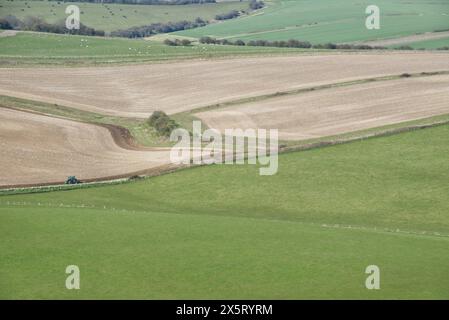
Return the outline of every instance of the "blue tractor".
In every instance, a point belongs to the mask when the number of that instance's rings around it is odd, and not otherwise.
[[[65,184],[78,184],[82,182],[79,180],[74,176],[69,176],[66,181]]]

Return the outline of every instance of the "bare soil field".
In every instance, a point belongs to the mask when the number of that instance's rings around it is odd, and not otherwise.
[[[107,128],[94,125],[4,108],[0,108],[0,186],[58,182],[65,181],[67,176],[74,175],[81,180],[108,177],[112,177],[157,167],[169,163],[169,156],[168,151],[159,150],[145,151],[127,150],[117,145]]]
[[[300,140],[333,135],[391,124],[443,114],[449,113],[449,74],[436,76],[413,78],[375,82],[321,90],[275,98],[198,113],[196,115],[210,127],[223,131],[227,128],[269,128],[278,129],[280,138],[286,140]]]
[[[449,70],[449,53],[401,52],[370,52],[368,53],[342,53],[263,57],[186,61],[144,65],[80,68],[0,68],[0,94],[58,104],[104,114],[141,118],[147,118],[154,110],[162,110],[171,114],[231,100],[273,93],[324,84],[397,74]]]

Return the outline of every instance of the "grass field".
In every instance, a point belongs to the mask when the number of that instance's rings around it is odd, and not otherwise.
[[[449,3],[445,0],[428,1],[416,0],[405,1],[395,0],[379,0],[375,3],[381,10],[381,28],[377,30],[366,30],[365,25],[366,14],[365,10],[368,5],[373,5],[372,1],[364,0],[353,2],[345,0],[274,0],[267,2],[268,6],[256,14],[238,19],[191,30],[177,32],[176,34],[193,37],[210,36],[221,38],[252,40],[258,39],[273,40],[287,40],[292,38],[309,41],[313,43],[362,41],[403,36],[430,31],[448,29]]]
[[[20,33],[14,36],[0,37],[0,65],[20,65],[54,64],[66,66],[88,64],[123,63],[134,63],[178,59],[201,58],[220,57],[246,55],[275,54],[298,52],[304,52],[304,49],[247,47],[214,45],[195,45],[184,47],[167,46],[157,41],[135,40],[126,39],[60,35],[44,33]]]
[[[344,145],[279,156],[279,174],[269,177],[259,176],[256,166],[210,166],[187,170],[134,183],[82,190],[0,197],[0,253],[0,298],[376,298],[430,298],[449,299],[447,275],[449,271],[449,220],[448,185],[449,171],[447,138],[449,131],[448,125]],[[80,265],[81,273],[81,289],[75,292],[64,289],[65,267],[70,264]],[[365,266],[376,263],[381,269],[381,290],[369,291],[364,288]]]
[[[248,2],[233,1],[229,1],[212,4],[190,5],[135,5],[82,3],[74,2],[66,3],[62,1],[52,1],[16,0],[12,1],[0,0],[0,17],[8,15],[13,15],[21,19],[27,16],[37,16],[43,18],[48,22],[53,23],[63,20],[68,16],[65,12],[66,7],[71,4],[79,6],[81,15],[80,18],[81,23],[93,28],[106,31],[112,31],[126,28],[154,23],[158,23],[175,22],[184,20],[193,21],[198,17],[208,20],[214,19],[215,15],[219,14],[226,13],[232,10],[240,10],[248,8]]]

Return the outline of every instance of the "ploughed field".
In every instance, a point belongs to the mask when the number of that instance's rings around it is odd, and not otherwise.
[[[438,115],[449,113],[449,75],[437,75],[428,77],[408,78],[376,82],[372,82],[344,87],[338,87],[272,98],[199,113],[195,114],[210,127],[223,131],[228,128],[255,128],[278,129],[280,138],[286,140],[295,140],[308,139],[334,135]]]
[[[121,175],[157,167],[168,162],[168,151],[146,151],[128,150],[117,145],[108,129],[100,126],[25,112],[0,108],[0,120],[2,124],[0,128],[0,186],[56,182],[63,182],[69,175],[74,175],[80,179],[87,179]]]
[[[155,110],[162,110],[170,114],[237,99],[344,81],[399,74],[449,70],[449,55],[445,53],[354,53],[303,55],[276,57],[239,58],[222,60],[201,60],[143,65],[87,68],[0,68],[0,94],[59,104],[104,114],[129,117],[146,118]]]

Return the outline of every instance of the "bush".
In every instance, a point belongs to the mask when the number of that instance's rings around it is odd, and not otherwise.
[[[148,120],[148,124],[154,128],[157,132],[159,135],[168,137],[174,129],[178,128],[179,126],[175,121],[168,116],[165,112],[161,111],[154,111],[152,115],[150,116]]]
[[[264,5],[265,5],[263,1],[251,0],[249,6],[250,9],[252,10],[256,10],[264,7]]]
[[[235,10],[233,10],[227,13],[216,15],[215,18],[217,20],[226,20],[236,18],[238,15],[239,17],[239,12]]]
[[[165,39],[164,42],[164,44],[171,46],[187,46],[191,45],[191,41],[186,39],[181,39],[183,40],[177,39],[172,40],[168,39]]]
[[[16,17],[11,15],[9,15],[5,17],[0,19],[0,29],[17,29],[21,26],[22,22]]]
[[[241,46],[245,46],[245,42],[242,40],[236,40],[234,43],[234,45]]]

